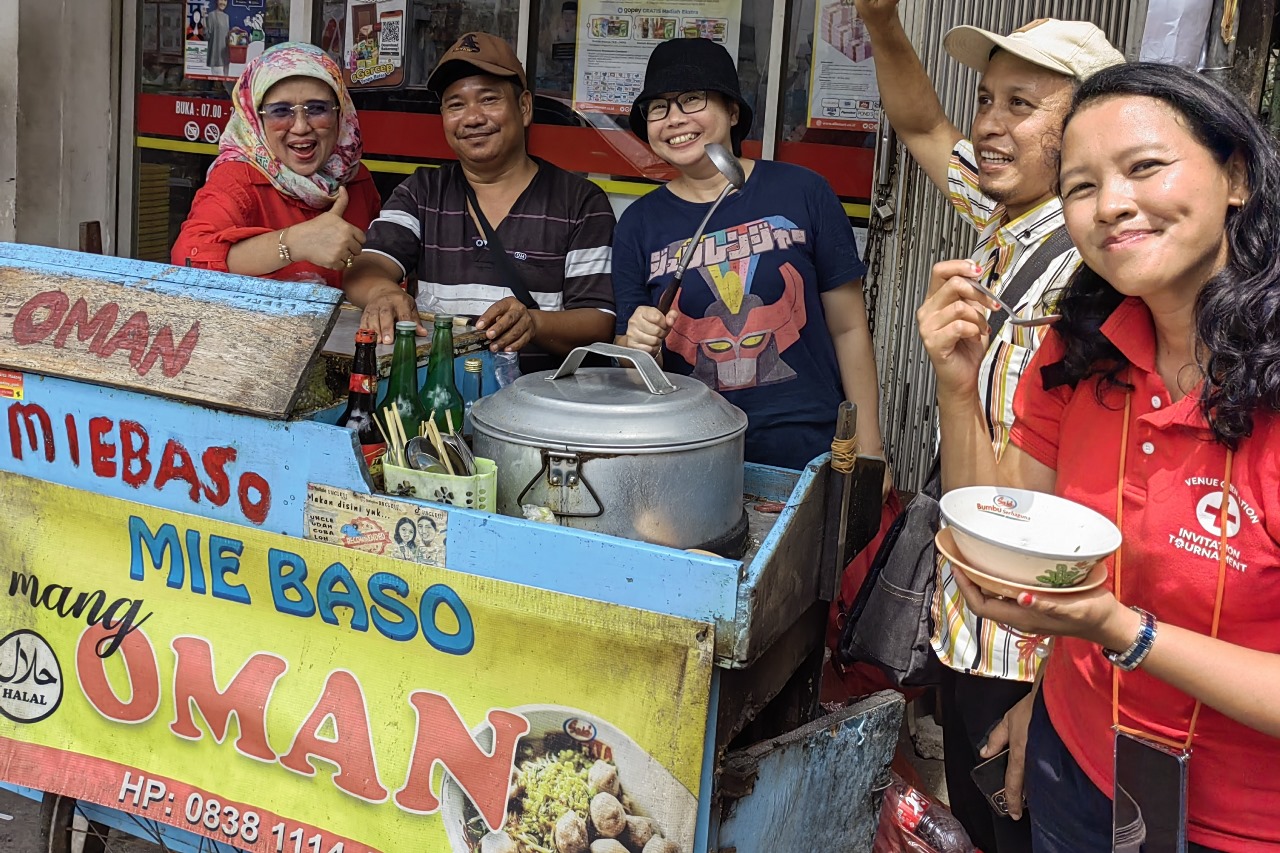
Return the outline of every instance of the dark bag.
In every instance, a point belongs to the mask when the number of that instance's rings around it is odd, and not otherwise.
[[[934,539],[941,523],[938,502],[941,495],[940,459],[935,457],[925,484],[891,526],[846,617],[837,652],[841,663],[846,666],[861,662],[876,665],[899,687],[923,687],[938,684],[943,666],[932,651],[933,607],[937,575]],[[1053,260],[1072,246],[1064,225],[1048,236],[1019,269],[1001,297],[1015,307]],[[989,317],[993,343],[1008,317],[1002,310]]]
[[[928,480],[890,527],[847,616],[838,651],[841,663],[847,666],[861,662],[876,665],[899,687],[922,687],[938,683],[942,668],[931,648],[933,625],[931,612],[936,582],[936,553],[933,539],[939,528],[938,500],[941,490],[939,459],[935,458]]]

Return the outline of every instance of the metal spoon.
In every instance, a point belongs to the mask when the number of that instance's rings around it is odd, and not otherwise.
[[[723,200],[733,191],[741,189],[745,181],[745,174],[741,164],[725,147],[717,143],[707,143],[704,150],[718,171],[728,182],[709,209],[691,239],[680,254],[679,260],[671,281],[664,290],[659,300],[658,308],[665,316],[674,301],[687,268],[703,235],[709,220]]]
[[[442,473],[446,470],[442,461],[432,453],[429,441],[423,436],[415,436],[406,443],[404,451],[408,466],[412,469],[437,473]]]
[[[474,456],[463,437],[456,434],[444,434],[442,438],[446,450],[458,464],[456,466],[461,476],[473,476],[476,472],[476,465]]]
[[[1014,308],[1007,303],[990,289],[975,279],[970,279],[970,284],[980,292],[994,300],[1008,315],[1007,323],[1014,326],[1027,327],[1035,327],[1054,324],[1060,320],[1063,315],[1053,314],[1030,318],[1022,318],[1018,316]]]

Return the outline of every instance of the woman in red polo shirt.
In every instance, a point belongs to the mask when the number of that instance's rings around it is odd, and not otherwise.
[[[220,150],[171,251],[172,263],[284,280],[314,280],[340,288],[342,273],[360,252],[366,228],[380,211],[380,198],[369,171],[361,164],[362,144],[356,113],[337,64],[320,49],[308,44],[290,43],[276,46],[249,63],[233,90],[234,112],[220,140]]]
[[[975,386],[990,301],[969,285],[980,274],[968,260],[936,265],[929,297],[916,316],[938,379],[945,486],[998,483],[1062,495],[1117,519],[1125,538],[1104,588],[1071,595],[1022,595],[1016,602],[988,596],[964,578],[956,578],[975,614],[1056,639],[1037,697],[1014,709],[988,741],[988,756],[1012,740],[1009,782],[1014,798],[1022,787],[1024,743],[1027,804],[1037,853],[1111,852],[1116,725],[1181,754],[1191,747],[1186,824],[1191,851],[1280,851],[1280,614],[1280,230],[1280,156],[1265,129],[1233,94],[1204,78],[1171,66],[1137,64],[1106,69],[1081,84],[1064,128],[1060,180],[1066,223],[1084,263],[1058,304],[1064,318],[1048,334],[1017,391],[1011,445],[996,465]]]

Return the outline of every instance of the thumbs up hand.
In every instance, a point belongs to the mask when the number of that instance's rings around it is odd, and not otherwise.
[[[330,209],[308,221],[288,228],[284,239],[294,261],[304,261],[330,269],[343,269],[349,266],[352,259],[360,254],[365,238],[363,231],[346,221],[343,217],[349,203],[349,195],[345,186],[339,188],[334,202]]]

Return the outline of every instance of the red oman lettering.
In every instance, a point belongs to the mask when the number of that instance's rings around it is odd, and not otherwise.
[[[52,337],[51,345],[57,349],[65,349],[74,331],[76,342],[88,344],[87,351],[102,359],[107,360],[120,351],[126,351],[131,368],[141,376],[146,376],[159,361],[164,377],[173,378],[186,368],[199,338],[200,324],[195,320],[176,345],[173,329],[163,324],[152,335],[152,322],[146,311],[136,311],[112,334],[120,314],[120,306],[113,301],[101,306],[90,316],[88,302],[80,297],[73,304],[65,292],[54,290],[35,294],[19,308],[14,317],[13,336],[17,344],[25,346],[41,343]]]
[[[306,718],[290,722],[291,709],[308,707],[295,696],[277,706],[274,697],[287,666],[283,659],[263,651],[249,655],[223,691],[216,688],[219,681],[213,645],[207,639],[188,636],[174,638],[174,696],[165,700],[154,647],[145,633],[136,630],[125,637],[120,649],[132,694],[123,700],[106,675],[104,662],[92,651],[105,634],[101,625],[88,628],[81,636],[76,657],[78,681],[89,704],[106,719],[134,724],[151,718],[163,706],[173,712],[170,732],[186,740],[197,741],[209,736],[222,745],[228,734],[230,716],[235,714],[240,734],[232,748],[243,756],[307,776],[316,776],[315,760],[339,768],[328,780],[345,794],[372,803],[386,802],[389,794],[377,762],[368,701],[356,675],[343,669],[332,670]],[[519,740],[530,728],[525,716],[494,708],[486,714],[492,746],[482,747],[447,695],[417,689],[407,699],[418,717],[403,785],[390,799],[400,810],[428,815],[440,810],[439,779],[432,778],[438,763],[466,792],[489,827],[499,827],[504,820],[509,785]],[[297,725],[287,751],[277,755],[267,736],[268,714],[276,726]],[[406,744],[392,744],[383,749],[404,751]]]

